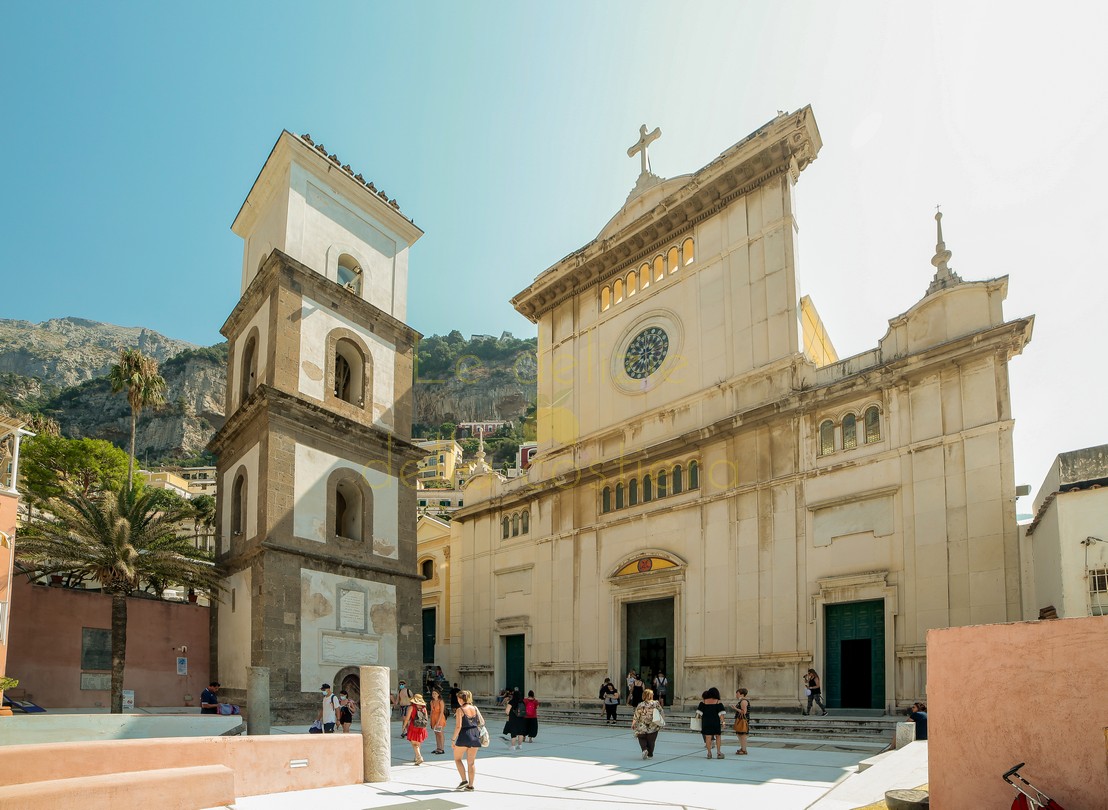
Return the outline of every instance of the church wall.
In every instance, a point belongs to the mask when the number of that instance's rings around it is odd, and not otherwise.
[[[226,413],[233,413],[239,406],[244,379],[243,356],[250,337],[256,334],[256,340],[254,352],[257,368],[255,376],[256,385],[266,381],[269,372],[270,342],[271,301],[266,300],[229,347],[228,367],[230,371],[228,375]]]
[[[318,401],[325,401],[328,358],[328,335],[336,329],[344,329],[354,333],[368,347],[371,357],[372,385],[372,414],[374,423],[391,430],[395,424],[393,406],[396,400],[394,388],[394,345],[382,339],[365,327],[334,313],[320,303],[305,297],[302,302],[299,331],[300,363],[298,389],[301,393]]]
[[[218,489],[222,503],[221,521],[222,527],[220,542],[220,552],[225,553],[233,549],[239,544],[252,540],[258,534],[258,522],[257,507],[259,492],[259,472],[260,443],[254,443],[246,448],[240,455],[228,461]],[[231,530],[233,509],[234,482],[240,470],[245,471],[247,492],[246,497],[247,506],[243,513],[244,530],[242,536],[234,536]]]
[[[327,523],[329,494],[327,490],[327,481],[330,474],[339,469],[349,469],[364,479],[372,496],[372,554],[398,559],[398,510],[399,482],[398,478],[366,464],[342,458],[299,442],[295,444],[293,529],[294,537],[326,544],[330,531]]]
[[[252,569],[248,567],[225,576],[222,602],[218,607],[220,619],[217,626],[218,656],[218,679],[225,688],[246,690],[247,684],[247,669],[250,665],[251,654],[252,600]]]
[[[400,269],[396,256],[407,250],[402,241],[378,223],[371,223],[363,213],[342,201],[342,196],[321,178],[295,162],[291,168],[287,244],[287,253],[333,281],[337,279],[337,261],[339,252],[345,252],[357,259],[363,270],[362,298],[395,317],[404,318],[404,312],[396,313],[394,304],[405,310],[407,301],[397,298],[394,283]],[[337,246],[341,251],[332,251]],[[406,272],[406,261],[402,269]]]
[[[371,665],[397,667],[397,635],[396,586],[356,577],[325,572],[301,567],[300,572],[300,614],[301,618],[300,689],[304,692],[315,691],[322,682],[334,683],[340,670],[352,666]]]
[[[241,294],[244,294],[258,272],[265,259],[274,248],[284,249],[286,242],[288,203],[288,194],[285,182],[278,181],[275,188],[261,204],[262,212],[244,247]]]

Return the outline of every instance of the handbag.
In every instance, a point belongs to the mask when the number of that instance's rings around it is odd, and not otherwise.
[[[747,734],[749,731],[749,723],[748,719],[744,717],[740,717],[735,719],[733,727],[735,732],[739,734]]]
[[[323,733],[322,721],[316,720],[309,728],[309,733],[314,734],[319,734]]]
[[[691,718],[690,725],[690,730],[699,732],[702,731],[702,727],[701,712],[697,711],[695,715]]]
[[[813,691],[809,688],[805,688],[805,696],[811,696],[812,692]]]
[[[652,723],[660,727],[665,727],[665,718],[660,708],[656,707],[653,710],[652,719]]]
[[[479,732],[480,746],[484,748],[488,747],[490,742],[490,737],[486,727],[484,718],[479,709],[477,709],[477,716],[479,727]]]

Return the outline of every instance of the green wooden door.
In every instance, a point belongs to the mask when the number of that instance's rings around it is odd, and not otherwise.
[[[822,675],[822,686],[827,707],[839,708],[883,709],[885,702],[884,604],[882,600],[829,605],[825,606],[825,671]]]
[[[423,625],[423,664],[435,664],[436,627],[436,608],[424,608],[422,613]]]
[[[512,689],[519,689],[526,695],[525,672],[525,638],[523,634],[504,636],[505,662],[505,687]]]

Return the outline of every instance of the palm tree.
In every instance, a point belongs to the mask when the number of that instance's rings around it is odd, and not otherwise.
[[[214,531],[216,512],[216,501],[213,496],[205,494],[195,495],[188,503],[191,509],[194,523],[194,538],[198,547],[202,527],[205,537],[209,538]]]
[[[44,574],[75,573],[100,583],[102,590],[112,596],[111,655],[112,659],[111,712],[121,713],[127,634],[127,597],[148,582],[169,582],[212,591],[218,590],[220,575],[208,553],[199,551],[180,524],[191,516],[187,508],[159,505],[155,490],[124,489],[117,493],[87,495],[72,491],[49,500],[48,512],[22,530],[17,552],[20,562]]]
[[[158,374],[158,363],[154,358],[148,357],[136,349],[123,349],[120,353],[119,363],[112,366],[109,375],[109,380],[114,394],[126,390],[131,412],[130,447],[130,459],[128,471],[128,489],[133,489],[133,474],[137,421],[143,407],[165,404],[166,381]]]

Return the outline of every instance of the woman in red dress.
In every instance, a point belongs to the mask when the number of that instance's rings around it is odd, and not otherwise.
[[[423,761],[420,748],[423,741],[427,740],[430,720],[425,700],[420,693],[411,698],[409,712],[404,721],[403,726],[408,740],[412,746],[414,754],[415,765],[420,765]]]

